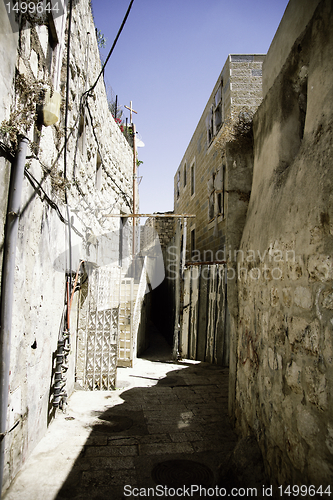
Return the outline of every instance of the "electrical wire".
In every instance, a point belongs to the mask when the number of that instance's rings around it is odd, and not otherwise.
[[[83,95],[87,94],[87,95],[95,88],[97,84],[99,79],[104,72],[104,70],[106,66],[115,47],[121,33],[126,22],[134,1],[135,0],[131,0],[131,1],[128,8],[122,23],[120,27],[116,37],[111,48],[107,57],[97,78],[95,82],[90,89],[87,90]]]
[[[24,173],[31,185],[42,201],[46,201],[51,208],[55,210],[60,220],[66,225],[70,224],[69,223],[62,214],[58,206],[47,194],[40,183],[37,180],[29,171],[25,166]],[[73,230],[76,234],[82,238],[85,237],[73,226],[71,226]]]
[[[91,122],[93,134],[95,139],[99,155],[101,159],[103,169],[107,175],[112,181],[116,186],[122,195],[124,200],[130,209],[132,209],[132,208],[129,201],[128,202],[129,197],[121,188],[109,173],[106,169],[103,159],[102,153],[101,152],[99,143],[95,130],[91,111],[88,102],[86,102],[86,106],[88,111]]]
[[[104,171],[119,191],[128,207],[131,209],[130,198],[114,179],[106,167],[103,161],[98,140],[95,132],[91,110],[85,97],[94,89],[98,82],[113,51],[129,15],[134,0],[131,1],[123,21],[106,60],[101,71],[92,87],[87,91],[82,94],[80,108],[85,104],[88,110],[92,126],[93,133],[102,162],[102,167]],[[25,166],[24,173],[31,185],[42,201],[46,201],[51,208],[55,210],[60,220],[82,238],[83,236],[71,223],[69,216],[69,209],[68,211],[68,220],[63,216],[57,204],[51,199],[43,188],[40,182],[33,176]],[[62,151],[64,151],[64,177],[66,180],[67,172],[67,155],[66,155],[68,140],[72,135],[78,123],[80,114],[77,118],[74,126],[68,135],[68,114],[65,112],[65,134],[64,145],[58,156],[54,162],[51,168],[45,165],[38,156],[34,155],[26,159],[31,158],[37,160],[43,168],[50,172],[55,165]],[[72,4],[72,0],[70,2],[69,22],[68,35],[67,66],[67,83],[69,76],[70,40],[70,36]],[[0,149],[7,160],[11,161],[13,157],[9,147],[0,141]],[[69,92],[69,85],[67,85],[66,92],[66,110],[68,110]],[[84,195],[75,181],[75,185],[82,196]],[[65,191],[66,205],[68,209],[67,194]]]

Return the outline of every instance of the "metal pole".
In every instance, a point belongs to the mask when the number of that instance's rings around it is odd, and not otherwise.
[[[0,460],[0,497],[2,488],[4,463],[6,427],[9,385],[10,357],[12,317],[14,284],[15,270],[15,261],[21,198],[28,139],[24,137],[19,140],[17,155],[11,169],[11,174],[8,201],[5,231],[5,237],[1,283],[0,338],[0,399],[1,403],[0,422],[1,455]]]
[[[132,250],[132,254],[134,259],[135,251],[135,243],[136,238],[135,237],[136,221],[135,217],[136,213],[136,139],[136,131],[135,124],[132,123],[133,141],[133,233]]]
[[[103,217],[110,217],[131,218],[138,218],[142,217],[153,218],[175,218],[180,219],[195,218],[196,216],[197,215],[181,214],[143,214],[137,213],[139,214],[134,213],[136,214],[103,214]]]
[[[187,236],[187,220],[185,217],[183,220],[183,246],[182,251],[181,270],[181,276],[183,279],[185,266],[186,256]]]

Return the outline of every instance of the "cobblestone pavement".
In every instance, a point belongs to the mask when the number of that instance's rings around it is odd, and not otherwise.
[[[228,387],[228,370],[208,364],[185,360],[177,363],[170,361],[170,351],[156,333],[152,347],[142,358],[137,360],[135,367],[118,369],[117,390],[102,392],[76,391],[69,399],[67,413],[59,413],[4,497],[7,500],[69,500],[114,500],[139,496],[161,497],[162,486],[171,488],[168,492],[172,497],[172,488],[198,485],[205,487],[215,487],[218,474],[218,466],[225,463],[236,442],[236,437],[230,426],[227,413]]]

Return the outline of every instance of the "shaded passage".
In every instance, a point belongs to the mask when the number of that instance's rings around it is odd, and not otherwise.
[[[151,348],[145,353],[145,357],[137,360],[135,367],[118,369],[117,389],[113,391],[97,391],[93,392],[77,391],[71,396],[66,414],[58,414],[56,420],[50,425],[47,435],[38,445],[6,496],[6,500],[41,499],[105,500],[127,498],[134,488],[156,488],[157,484],[176,488],[181,484],[196,484],[208,487],[217,484],[219,473],[219,466],[226,467],[228,458],[236,443],[236,437],[230,426],[227,413],[228,391],[228,369],[199,362],[170,362],[171,350],[155,329]]]
[[[82,452],[58,495],[57,500],[87,498],[95,499],[123,498],[124,488],[128,484],[127,493],[135,487],[149,488],[161,483],[174,488],[181,484],[200,484],[204,486],[212,486],[217,482],[218,468],[235,446],[236,438],[229,425],[227,413],[227,371],[204,363],[194,364],[181,363],[181,369],[175,369],[175,364],[170,364],[170,372],[150,387],[134,387],[121,393],[122,402],[115,401],[113,406],[112,394],[108,402],[110,406],[105,412],[96,413],[97,421],[94,425]],[[151,382],[156,372],[151,362],[147,380]],[[140,370],[137,375],[133,372],[132,377],[140,381],[144,380],[144,373]],[[191,467],[188,461],[192,461],[194,475],[189,475]]]

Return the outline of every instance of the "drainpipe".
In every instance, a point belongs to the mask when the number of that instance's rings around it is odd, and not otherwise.
[[[6,220],[4,246],[1,285],[0,336],[0,399],[1,403],[0,416],[0,438],[1,442],[0,473],[0,497],[2,488],[4,464],[5,442],[7,415],[9,384],[10,358],[11,332],[12,320],[13,298],[15,267],[15,259],[20,211],[22,189],[28,140],[26,137],[21,137],[19,143],[16,157],[11,168],[11,173]]]

